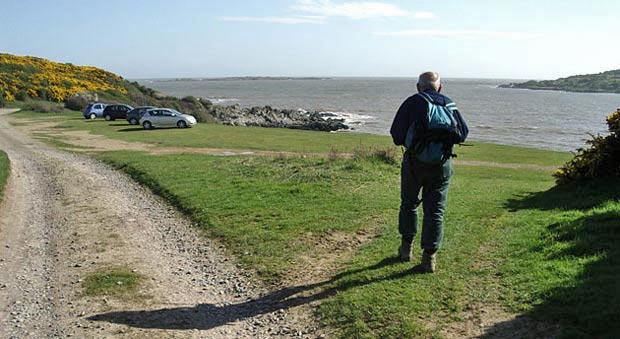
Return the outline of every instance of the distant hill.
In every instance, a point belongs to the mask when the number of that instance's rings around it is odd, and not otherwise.
[[[112,95],[127,94],[129,83],[119,76],[101,69],[89,66],[77,66],[67,63],[59,63],[40,58],[27,56],[18,56],[7,54],[0,54],[0,89],[3,93],[5,100],[10,101],[30,99],[38,99],[51,101],[62,102],[72,95],[79,92],[107,92]]]
[[[562,78],[555,80],[531,81],[520,83],[512,83],[499,86],[502,88],[519,88],[537,90],[554,90],[574,92],[585,92],[620,93],[620,70],[613,70],[596,74],[578,75]]]
[[[146,105],[175,108],[177,110],[194,114],[199,121],[213,121],[214,119],[207,113],[212,104],[210,101],[191,97],[179,98],[163,95],[150,88],[143,86],[136,82],[130,82],[115,74],[99,68],[90,66],[78,66],[68,63],[60,63],[41,58],[29,56],[17,56],[9,54],[0,53],[0,108],[3,102],[22,101],[38,101],[61,102],[69,109],[82,110],[90,101],[100,101],[106,103],[123,103],[135,106]]]

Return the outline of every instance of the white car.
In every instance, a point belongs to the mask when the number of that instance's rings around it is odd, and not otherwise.
[[[191,115],[181,113],[175,110],[166,108],[154,108],[152,109],[148,109],[140,119],[139,122],[143,127],[145,129],[151,129],[155,127],[171,127],[186,128],[196,124],[197,122],[195,117]]]

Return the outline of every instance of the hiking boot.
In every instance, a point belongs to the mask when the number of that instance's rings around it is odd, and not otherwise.
[[[422,264],[421,262],[423,272],[428,273],[434,273],[436,270],[436,253],[427,251],[426,250],[423,252],[422,259]]]
[[[400,260],[407,262],[411,261],[412,243],[403,239],[400,246],[399,245],[398,253]]]

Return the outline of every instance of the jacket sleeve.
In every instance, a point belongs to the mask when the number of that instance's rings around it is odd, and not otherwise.
[[[460,142],[464,142],[466,139],[468,135],[469,130],[467,125],[464,119],[459,110],[456,110],[454,116],[457,119],[462,138]]]
[[[402,103],[396,114],[391,127],[390,132],[393,139],[394,144],[398,146],[405,145],[405,141],[409,127],[410,127],[414,120],[414,101],[412,96]]]

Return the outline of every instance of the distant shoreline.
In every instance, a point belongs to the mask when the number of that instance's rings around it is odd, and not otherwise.
[[[227,77],[205,78],[185,78],[163,79],[150,79],[154,82],[163,82],[194,81],[244,81],[267,80],[279,81],[286,80],[331,80],[334,78],[326,77],[280,77],[258,76],[249,76],[245,77]]]
[[[554,91],[558,92],[579,93],[604,94],[620,94],[620,92],[609,91],[601,90],[590,90],[570,89],[558,87],[548,86],[524,86],[520,84],[514,84],[505,84],[497,86],[498,88],[507,89],[533,90],[536,91]]]
[[[596,74],[575,75],[564,78],[560,78],[555,80],[548,80],[536,81],[532,80],[525,82],[512,82],[508,84],[499,85],[500,88],[515,88],[537,90],[542,90],[561,91],[579,93],[599,93],[620,94],[620,70],[613,70]]]

